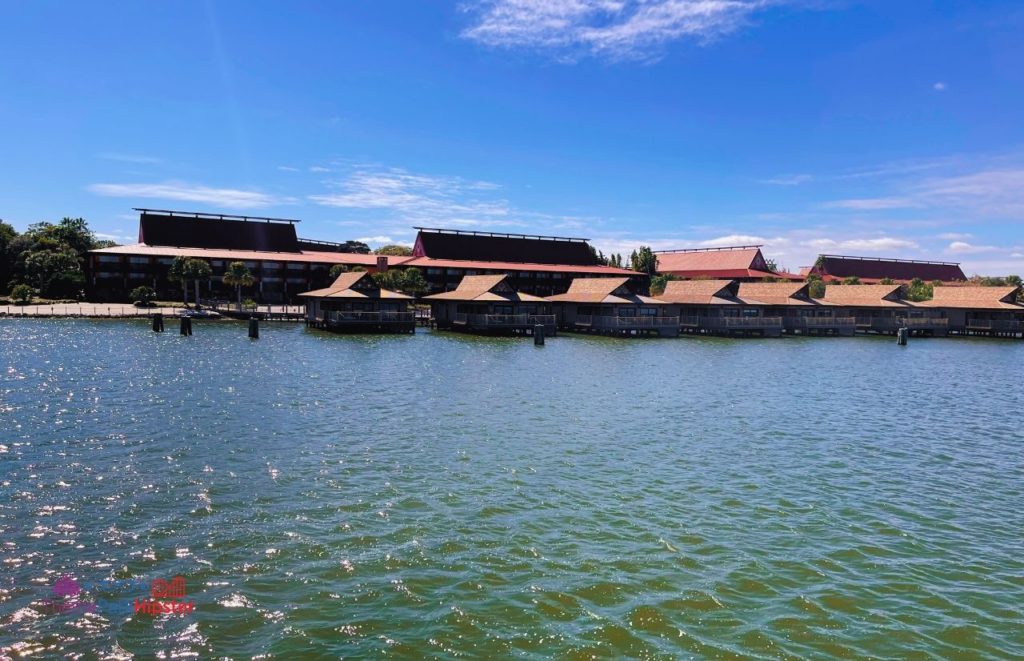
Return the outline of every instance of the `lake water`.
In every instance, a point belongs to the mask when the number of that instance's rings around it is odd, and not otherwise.
[[[539,349],[528,339],[487,339],[421,331],[414,336],[338,337],[290,325],[263,325],[260,341],[247,340],[245,324],[196,322],[194,337],[151,333],[144,321],[6,320],[0,327],[0,648],[46,657],[269,657],[394,656],[891,657],[1024,657],[1024,432],[1024,341],[915,339],[901,348],[890,338],[617,340],[561,336]],[[151,580],[184,577],[193,613],[132,616],[132,600],[149,596]]]

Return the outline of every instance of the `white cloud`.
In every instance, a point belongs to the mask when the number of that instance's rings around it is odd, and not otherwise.
[[[556,53],[567,60],[582,52],[614,59],[646,59],[667,43],[682,39],[705,43],[741,28],[757,11],[783,3],[787,0],[474,0],[463,7],[474,15],[475,23],[461,33],[463,37],[493,47],[536,49]]]
[[[289,166],[285,166],[281,165],[282,166],[277,166],[278,171],[293,172],[298,172],[300,168],[297,168]]]
[[[387,211],[392,219],[417,224],[441,225],[445,227],[476,227],[523,226],[523,220],[512,217],[513,211],[507,201],[493,195],[498,186],[489,182],[469,181],[457,177],[417,174],[395,168],[363,168],[355,171],[346,178],[333,184],[336,192],[310,196],[310,200],[324,206],[347,209],[373,209]]]
[[[369,244],[371,243],[380,244],[386,244],[391,243],[394,241],[390,236],[379,235],[375,236],[360,237],[354,240]]]
[[[857,250],[871,252],[916,249],[920,246],[913,241],[891,237],[877,237],[875,238],[855,238],[840,240],[829,238],[814,239],[803,242],[807,246],[819,250]]]
[[[999,252],[1000,248],[994,246],[982,245],[973,245],[969,243],[961,241],[954,241],[946,248],[947,252],[959,254],[974,254],[990,252]]]
[[[95,184],[88,186],[88,190],[98,195],[110,197],[149,198],[193,202],[235,209],[251,209],[268,207],[292,202],[291,198],[280,198],[263,192],[225,188],[218,188],[170,181],[161,183],[115,184]]]
[[[1024,253],[1012,253],[1011,256],[1013,258],[1024,259]]]
[[[743,245],[763,245],[769,240],[761,237],[750,235],[736,234],[732,234],[707,240],[699,241],[698,245],[702,247],[725,247]]]
[[[759,183],[771,185],[784,186],[795,186],[806,183],[814,179],[813,175],[805,174],[797,174],[793,175],[783,175],[767,179],[759,180]]]
[[[149,156],[128,154],[112,152],[105,152],[97,155],[97,157],[105,160],[109,160],[137,164],[159,164],[163,162],[160,158]]]
[[[933,178],[920,183],[914,189],[915,196],[924,203],[930,206],[944,206],[965,210],[978,215],[1011,217],[1017,219],[1024,215],[1024,167],[1007,167],[999,169],[984,169],[973,173]]]
[[[933,84],[933,89],[940,92],[945,91],[947,88],[946,83],[940,81]]]
[[[330,172],[330,169],[325,167],[319,166],[311,166],[308,168],[310,173],[323,173]]]
[[[827,208],[843,209],[863,211],[910,208],[918,205],[914,202],[906,198],[890,197],[881,197],[879,198],[845,199],[826,203]]]
[[[948,232],[937,235],[939,239],[953,241],[960,241],[972,238],[973,234],[967,233]]]

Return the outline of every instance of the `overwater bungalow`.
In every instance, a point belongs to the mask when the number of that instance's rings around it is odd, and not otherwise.
[[[1021,287],[1017,286],[990,287],[985,286],[935,286],[932,300],[914,304],[916,308],[935,310],[946,319],[949,331],[960,334],[983,335],[1002,337],[1024,337],[1024,306],[1017,302]]]
[[[306,322],[308,326],[337,332],[362,333],[404,332],[413,333],[415,329],[414,312],[407,310],[412,297],[400,293],[380,288],[369,272],[343,272],[329,287],[299,294],[306,302]]]
[[[509,283],[508,275],[502,274],[488,275],[465,275],[453,291],[423,297],[432,307],[432,317],[438,328],[488,334],[531,334],[537,325],[543,325],[548,336],[556,332],[555,319],[548,301],[543,298],[515,291]]]
[[[666,314],[679,316],[681,331],[685,333],[700,333],[725,334],[734,329],[739,330],[743,325],[738,296],[739,283],[735,280],[720,279],[716,280],[679,280],[666,282],[666,290],[656,298],[666,304]]]
[[[856,329],[855,319],[851,317],[833,316],[831,308],[820,305],[809,296],[809,283],[789,282],[744,282],[739,285],[738,297],[742,306],[744,316],[779,322],[784,331],[790,333],[821,335],[829,334],[852,336]]]
[[[887,285],[878,284],[874,285],[827,285],[824,297],[819,300],[819,305],[831,310],[833,317],[854,318],[857,331],[864,332],[895,334],[900,328],[907,327],[914,334],[945,336],[948,331],[948,320],[942,317],[936,310],[917,306],[901,299],[902,286],[897,284]]]
[[[656,334],[662,337],[676,337],[679,333],[679,315],[667,315],[665,311],[667,304],[662,300],[636,293],[629,278],[618,278],[575,278],[566,293],[546,298],[553,304],[559,327],[578,332],[587,332],[614,335]]]

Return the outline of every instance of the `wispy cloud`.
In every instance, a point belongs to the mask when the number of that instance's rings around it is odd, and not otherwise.
[[[355,240],[360,241],[369,244],[385,244],[392,243],[393,241],[392,237],[384,235],[378,235],[374,236],[360,237]]]
[[[418,174],[395,168],[357,169],[345,178],[332,184],[335,192],[310,196],[310,200],[320,205],[345,209],[382,210],[388,212],[390,218],[416,224],[441,224],[446,227],[522,226],[524,221],[513,217],[513,210],[506,200],[493,194],[499,187],[492,183],[466,180],[459,177]]]
[[[262,208],[295,202],[290,198],[283,198],[257,191],[226,188],[218,188],[172,181],[158,183],[101,183],[88,186],[88,190],[94,194],[109,197],[148,198],[193,202],[234,209],[249,209]]]
[[[464,9],[473,15],[474,23],[461,33],[464,38],[492,47],[533,49],[552,53],[562,60],[571,60],[583,53],[621,60],[651,59],[666,43],[682,39],[708,43],[747,24],[755,13],[771,6],[789,4],[786,0],[477,0],[465,4]]]
[[[860,211],[871,210],[885,210],[909,208],[919,205],[912,200],[905,198],[882,197],[878,198],[846,199],[834,201],[824,204],[826,208],[854,210]]]
[[[759,180],[758,183],[770,185],[785,186],[795,186],[812,181],[814,177],[808,174],[796,174],[794,175],[781,175],[776,177]]]
[[[280,165],[276,167],[279,171],[292,172],[300,172],[299,168],[288,166]]]
[[[938,235],[939,239],[951,241],[961,241],[969,239],[974,236],[970,233],[946,232]]]
[[[104,152],[96,155],[97,157],[106,160],[137,164],[148,164],[153,165],[162,163],[164,159],[150,156],[129,154],[114,152]]]
[[[973,254],[997,252],[1002,251],[999,247],[987,245],[976,245],[961,241],[955,241],[950,243],[946,250],[947,252],[957,254]]]
[[[330,169],[322,166],[311,166],[307,169],[312,173],[323,173],[330,172]]]
[[[883,251],[913,250],[919,247],[915,241],[886,236],[873,238],[855,238],[840,240],[829,238],[814,239],[804,242],[807,246],[821,251],[846,250],[865,251],[873,254]]]
[[[936,91],[942,92],[946,90],[947,86],[945,82],[938,82],[934,83],[932,87]]]

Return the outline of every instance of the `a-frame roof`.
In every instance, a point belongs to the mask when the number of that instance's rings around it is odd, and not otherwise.
[[[372,278],[371,274],[365,271],[341,273],[329,287],[299,294],[299,296],[310,298],[352,299],[373,299],[412,300],[410,296],[389,290],[381,289]]]
[[[468,275],[463,277],[455,290],[424,297],[424,300],[475,302],[545,302],[543,298],[515,291],[507,282],[508,274],[495,274],[491,275]]]

